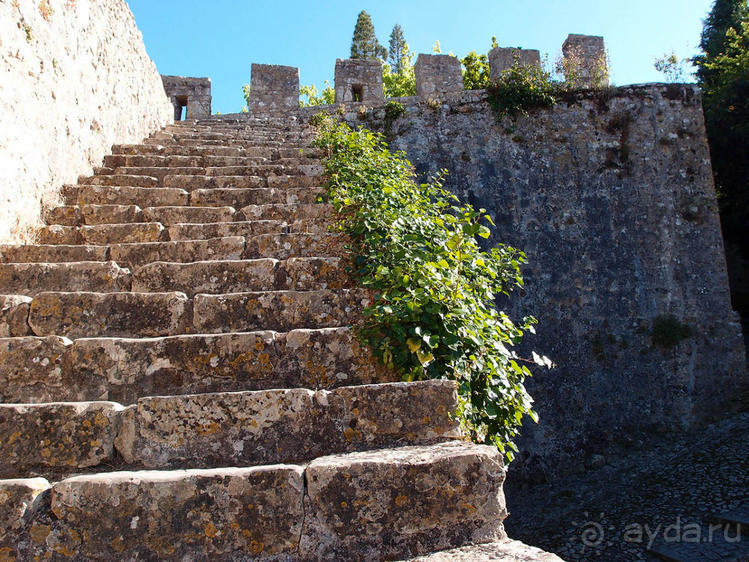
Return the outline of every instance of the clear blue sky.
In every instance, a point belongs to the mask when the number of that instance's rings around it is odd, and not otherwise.
[[[683,58],[696,53],[703,20],[711,7],[713,0],[452,0],[360,0],[305,0],[128,0],[150,55],[161,73],[212,78],[213,112],[238,112],[243,104],[241,86],[250,81],[250,64],[254,62],[296,66],[300,68],[302,84],[315,83],[319,89],[326,78],[332,82],[335,58],[347,58],[356,17],[363,8],[371,15],[380,42],[386,46],[393,24],[400,23],[412,51],[431,53],[435,39],[440,41],[443,53],[451,52],[462,57],[469,51],[488,52],[492,36],[497,36],[500,46],[519,46],[538,49],[553,61],[559,54],[563,41],[569,33],[604,35],[612,64],[612,80],[616,85],[660,81],[660,76],[653,68],[654,58],[672,50]]]

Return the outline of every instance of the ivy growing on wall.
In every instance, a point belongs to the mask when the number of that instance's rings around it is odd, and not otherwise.
[[[314,119],[320,130],[315,144],[326,150],[327,197],[339,214],[338,228],[350,237],[354,263],[352,273],[361,285],[373,291],[375,302],[364,310],[364,319],[357,328],[359,336],[386,366],[399,370],[406,381],[429,379],[452,379],[458,382],[460,407],[458,413],[462,428],[474,441],[496,445],[511,460],[516,449],[513,443],[524,415],[537,419],[523,380],[532,374],[526,365],[531,362],[550,367],[552,362],[534,353],[530,361],[521,359],[513,348],[527,331],[532,331],[535,319],[528,317],[517,323],[495,307],[495,298],[523,285],[519,266],[526,260],[523,252],[503,244],[483,252],[476,237],[489,238],[491,221],[484,211],[462,203],[441,186],[439,179],[420,185],[414,179],[411,165],[403,153],[390,153],[382,137],[364,129],[354,131],[328,116]]]

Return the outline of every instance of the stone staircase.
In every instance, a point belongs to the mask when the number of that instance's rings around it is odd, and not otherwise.
[[[35,245],[0,247],[0,479],[0,560],[66,559],[83,560],[242,560],[399,559],[463,545],[504,539],[503,463],[496,449],[464,442],[451,415],[457,407],[456,386],[446,381],[402,383],[359,346],[350,328],[372,295],[353,286],[346,274],[345,244],[340,235],[328,232],[333,209],[318,201],[323,181],[319,153],[309,147],[312,132],[293,120],[213,119],[172,125],[138,145],[115,146],[96,174],[64,189],[65,205],[51,210]]]

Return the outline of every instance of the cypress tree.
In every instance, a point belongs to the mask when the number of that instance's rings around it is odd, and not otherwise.
[[[403,66],[403,57],[408,47],[405,38],[403,31],[400,25],[396,24],[391,33],[389,42],[388,61],[391,65],[393,73],[397,74],[401,73]]]
[[[370,16],[366,11],[362,11],[358,16],[353,35],[351,47],[351,58],[356,59],[384,59],[387,55],[387,50],[381,46],[375,35],[375,30]]]

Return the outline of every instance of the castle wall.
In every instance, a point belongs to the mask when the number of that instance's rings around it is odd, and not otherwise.
[[[172,121],[174,110],[165,94],[160,76],[148,55],[127,3],[123,0],[11,0],[0,3],[0,156],[0,241],[19,240],[40,221],[42,202],[54,203],[63,184],[75,181],[79,175],[90,173],[115,143],[138,142],[150,133]]]
[[[586,459],[611,447],[645,441],[654,432],[677,430],[728,410],[747,383],[745,356],[738,317],[731,309],[721,233],[698,88],[690,86],[649,85],[588,94],[514,120],[508,117],[499,123],[480,92],[467,92],[446,101],[437,109],[404,97],[408,112],[389,126],[390,147],[405,150],[423,180],[446,167],[445,185],[463,199],[488,210],[498,226],[489,243],[507,243],[526,251],[525,291],[500,305],[517,318],[530,314],[538,317],[537,336],[528,335],[522,351],[529,356],[531,348],[550,357],[558,366],[550,371],[536,368],[528,386],[541,418],[538,425],[526,420],[520,444],[522,453],[509,472],[531,478],[551,477],[582,466]],[[358,119],[356,104],[347,105],[347,121],[382,130],[385,111],[376,108],[365,121]],[[671,348],[663,342],[687,325],[690,334]]]

